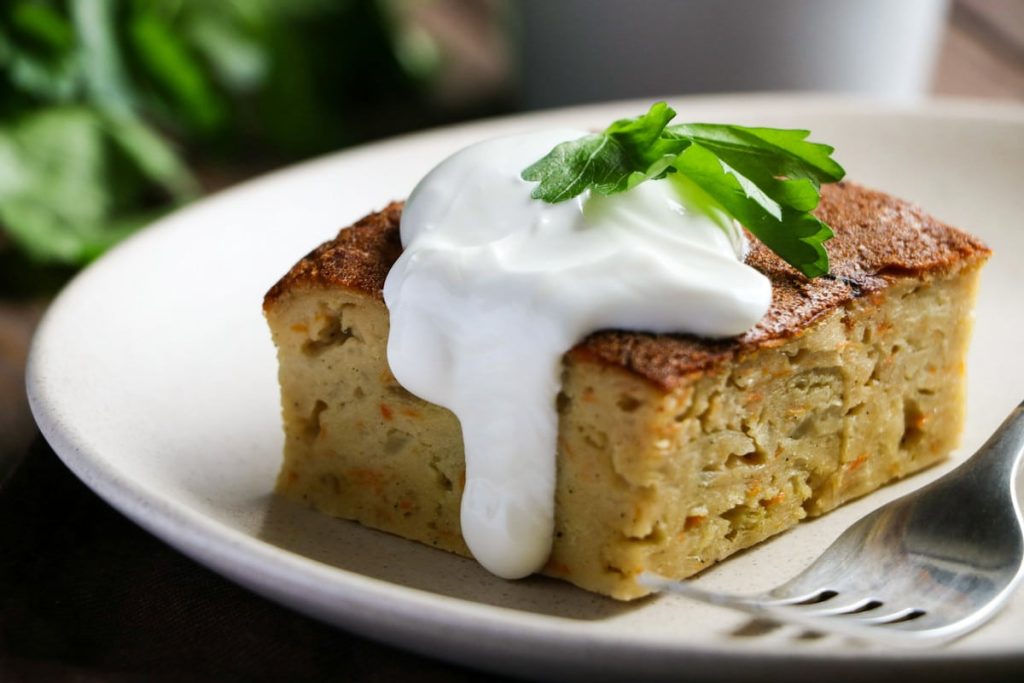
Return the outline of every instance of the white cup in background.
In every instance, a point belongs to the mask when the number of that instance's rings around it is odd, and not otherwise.
[[[519,53],[521,94],[526,108],[547,107],[573,103],[671,94],[779,90],[812,90],[863,94],[905,99],[918,97],[927,92],[948,9],[948,0],[631,0],[520,0],[511,6],[519,12]]]

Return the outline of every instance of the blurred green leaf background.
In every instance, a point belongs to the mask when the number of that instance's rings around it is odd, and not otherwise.
[[[502,109],[500,103],[474,104],[463,112],[436,106],[428,91],[442,64],[437,46],[413,23],[401,21],[403,2],[396,0],[4,0],[0,5],[0,290],[26,289],[60,280],[142,225],[207,190],[287,162],[389,134]]]

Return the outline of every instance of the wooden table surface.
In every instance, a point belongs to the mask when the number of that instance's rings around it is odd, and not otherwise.
[[[1024,0],[957,0],[952,7],[948,28],[937,63],[933,91],[938,95],[971,97],[1024,102]],[[46,305],[45,299],[14,299],[0,291],[0,482],[12,470],[37,434],[28,409],[24,393],[24,367],[31,334]]]

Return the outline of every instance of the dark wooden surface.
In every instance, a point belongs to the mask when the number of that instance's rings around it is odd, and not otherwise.
[[[296,657],[293,681],[329,674],[344,680],[472,680],[478,675],[331,630],[275,606],[236,588],[159,544],[106,507],[68,473],[38,437],[24,394],[24,369],[31,334],[46,305],[46,299],[15,298],[0,291],[0,483],[0,535],[0,589],[0,674],[4,680],[134,680],[140,678],[166,680],[242,680],[283,677],[288,670],[267,662],[256,669],[243,653],[260,663],[261,637],[280,657]],[[954,4],[936,68],[933,91],[937,94],[1024,102],[1024,0],[958,0]],[[54,565],[72,573],[91,555],[89,543],[97,542],[97,524],[104,535],[98,542],[112,544],[142,572],[153,563],[172,569],[150,572],[152,591],[161,592],[160,582],[181,581],[190,591],[166,587],[180,602],[156,601],[156,608],[167,613],[166,629],[160,619],[138,620],[121,632],[116,621],[100,618],[99,631],[89,636],[68,610],[78,599],[99,618],[95,603],[75,577],[51,576],[46,595],[32,594],[47,604],[25,602],[10,581],[40,577],[37,554],[46,558],[51,573]],[[217,660],[214,650],[196,645],[196,638],[225,636],[216,619],[203,621],[204,601],[212,601],[253,624],[238,659]],[[165,659],[153,659],[148,672],[144,643],[181,637],[182,615],[195,617],[205,630],[187,639],[202,655],[192,666],[168,667]],[[9,517],[44,513],[32,500],[52,496],[51,483],[56,481],[74,504],[63,509],[69,518],[55,521],[63,530],[58,540],[48,536],[47,526]],[[147,606],[145,595],[106,588],[100,594],[111,601],[123,600],[129,609]],[[127,657],[119,670],[115,664],[118,656]],[[128,654],[118,655],[117,647],[127,648]]]

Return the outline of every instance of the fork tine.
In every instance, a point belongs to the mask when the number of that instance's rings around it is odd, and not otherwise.
[[[788,607],[808,616],[829,616],[850,615],[867,611],[884,604],[872,597],[847,595],[849,596],[839,596],[825,602],[809,605],[792,605]]]
[[[769,596],[764,601],[765,603],[778,606],[791,605],[809,605],[818,604],[830,600],[838,594],[837,591],[817,589],[783,595],[776,589],[765,595]]]
[[[864,616],[856,615],[855,617],[860,623],[871,626],[880,625],[892,625],[902,622],[909,622],[919,618],[924,617],[927,613],[919,608],[909,607],[902,607],[898,608],[885,608],[880,611],[874,611]]]
[[[798,605],[782,603],[768,593],[743,596],[710,591],[694,586],[692,582],[672,580],[647,572],[637,577],[637,582],[656,591],[673,593],[713,605],[730,607],[760,618],[765,618],[784,624],[795,625],[812,631],[830,633],[868,640],[884,640],[887,644],[905,647],[934,647],[957,637],[966,630],[955,625],[936,628],[929,625],[930,615],[926,614],[920,618],[901,621],[915,612],[917,608],[905,608],[877,615],[857,614],[828,615],[806,611]]]
[[[650,572],[644,572],[637,577],[636,582],[655,591],[675,593],[713,605],[726,606],[742,610],[755,615],[765,615],[765,607],[772,604],[775,600],[767,594],[737,595],[704,590],[695,586],[691,582],[681,581],[674,581]]]

